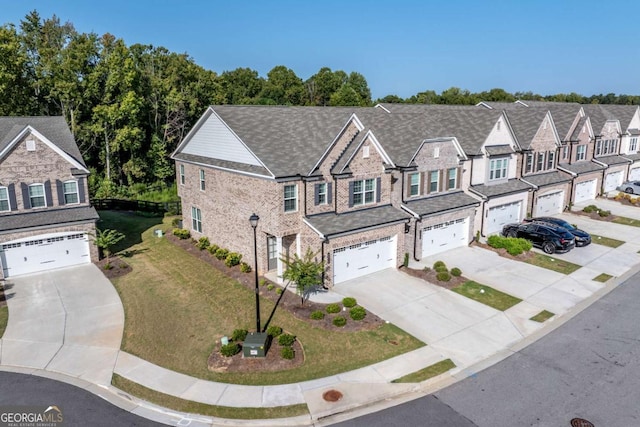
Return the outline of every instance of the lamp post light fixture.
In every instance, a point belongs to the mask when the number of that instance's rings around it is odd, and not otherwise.
[[[256,333],[260,333],[261,331],[260,313],[259,302],[259,293],[258,272],[257,249],[257,228],[259,217],[257,214],[253,213],[249,219],[250,224],[253,229],[254,239],[254,272],[255,288],[256,322]]]

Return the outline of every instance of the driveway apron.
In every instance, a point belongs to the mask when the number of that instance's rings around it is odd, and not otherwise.
[[[9,310],[9,320],[2,342],[0,353],[0,364],[40,369],[64,374],[102,385],[109,385],[121,343],[124,326],[124,311],[117,292],[96,266],[90,264],[8,279],[5,285]]]

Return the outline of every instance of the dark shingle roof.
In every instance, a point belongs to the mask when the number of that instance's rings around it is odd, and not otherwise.
[[[90,206],[80,206],[80,207],[56,209],[40,210],[29,212],[0,216],[0,229],[3,232],[14,231],[33,227],[52,226],[60,226],[66,224],[79,222],[96,221],[99,217],[95,209]]]
[[[525,176],[520,179],[526,182],[534,185],[540,187],[557,184],[565,182],[570,182],[572,179],[570,175],[557,171],[550,172]]]
[[[604,163],[609,166],[628,163],[631,163],[631,161],[625,157],[618,155],[610,155],[608,156],[604,156],[596,157],[595,160]]]
[[[312,168],[349,119],[359,108],[321,107],[248,106],[234,106],[225,105],[211,107],[257,156],[275,176],[289,176],[297,174],[306,175]],[[380,114],[387,114],[381,111]]]
[[[4,116],[0,118],[0,152],[26,127],[30,125],[50,141],[74,159],[79,163],[85,166],[82,156],[67,124],[63,116],[10,117]]]
[[[454,193],[446,194],[415,200],[408,201],[403,204],[413,212],[423,217],[439,213],[453,209],[479,205],[480,202],[474,198],[461,191],[459,191]]]
[[[605,109],[603,105],[595,104],[583,105],[585,112],[589,118],[595,135],[600,135],[603,128],[605,124],[608,120],[615,120],[620,118],[614,117],[610,110]]]
[[[475,185],[470,187],[470,190],[490,199],[494,197],[527,191],[533,188],[528,184],[518,179],[509,179],[508,181],[503,183],[490,185]]]
[[[409,214],[390,205],[358,210],[340,214],[330,213],[320,214],[307,217],[306,220],[313,228],[327,237],[333,236],[339,234],[348,234],[366,228],[391,224],[406,221],[410,218]]]
[[[570,137],[569,133],[571,129],[571,126],[579,113],[581,106],[577,104],[569,103],[564,104],[562,103],[554,103],[544,107],[534,107],[537,108],[547,108],[550,112],[559,137],[561,141],[565,141]]]
[[[264,168],[264,167],[235,162],[216,159],[195,155],[182,153],[178,153],[173,157],[176,159],[196,163],[214,166],[227,169],[243,171],[245,172],[267,176],[270,176],[269,171]]]
[[[592,172],[600,171],[606,167],[591,161],[582,161],[577,163],[569,164],[559,164],[558,168],[564,169],[579,175]]]
[[[579,120],[579,121],[571,135],[570,138],[571,141],[577,141],[579,140],[579,136],[581,132],[583,127],[586,123],[589,117],[585,116]]]
[[[520,108],[518,109],[512,109],[505,112],[518,141],[518,142],[523,149],[527,149],[530,148],[531,143],[542,123],[547,113],[547,110],[543,108]]]
[[[623,157],[624,157],[631,160],[633,163],[640,161],[640,153],[636,153],[638,154],[624,154]]]
[[[515,153],[514,152],[513,148],[509,145],[496,145],[492,146],[485,146],[485,149],[489,155],[490,156],[496,156]]]

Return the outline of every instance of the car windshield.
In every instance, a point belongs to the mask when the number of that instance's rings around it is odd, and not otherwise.
[[[558,221],[558,224],[568,230],[574,230],[575,228],[575,227],[567,222],[563,221]]]

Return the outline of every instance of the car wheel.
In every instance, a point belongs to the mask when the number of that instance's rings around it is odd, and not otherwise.
[[[517,236],[517,234],[515,230],[510,230],[509,232],[508,230],[507,237],[512,238],[516,238]]]
[[[542,249],[545,253],[549,254],[553,254],[555,251],[555,245],[551,242],[545,242],[542,247]]]
[[[628,186],[625,190],[625,192],[630,194],[634,194],[634,192],[633,188],[629,187]]]

